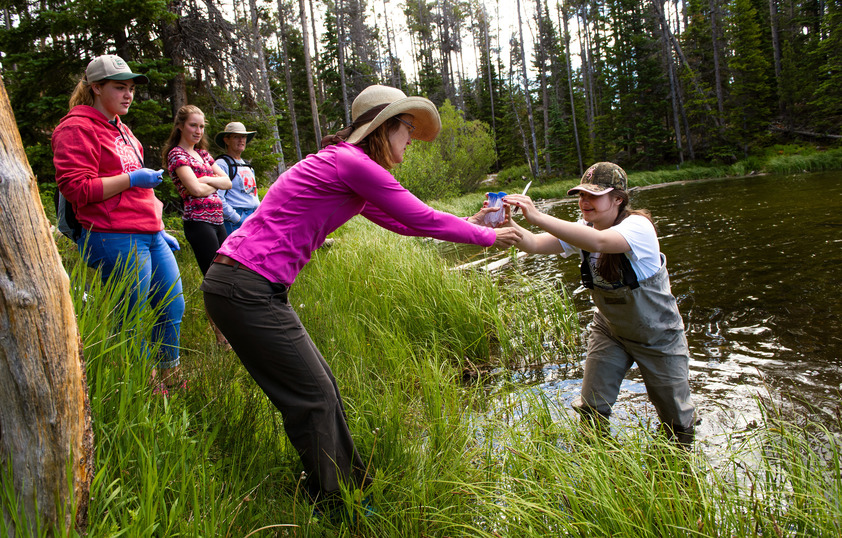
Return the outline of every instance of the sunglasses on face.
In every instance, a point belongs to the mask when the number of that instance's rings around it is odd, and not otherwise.
[[[411,134],[415,131],[416,127],[410,122],[399,117],[396,117],[397,120],[407,126],[410,134]]]

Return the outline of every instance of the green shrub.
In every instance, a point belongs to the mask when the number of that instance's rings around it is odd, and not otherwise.
[[[522,165],[506,168],[500,171],[497,175],[497,184],[503,187],[513,183],[520,184],[531,179],[532,175],[530,168],[526,163]]]
[[[442,129],[435,141],[428,143],[421,142],[410,145],[404,157],[403,163],[395,169],[395,177],[408,189],[421,199],[441,198],[458,195],[474,190],[486,176],[495,159],[493,140],[487,125],[479,121],[466,121],[461,113],[447,100],[440,110]]]
[[[772,157],[768,160],[765,167],[767,172],[780,174],[797,173],[808,171],[839,170],[842,166],[842,150],[831,150],[823,152],[806,152],[803,154],[783,154]]]

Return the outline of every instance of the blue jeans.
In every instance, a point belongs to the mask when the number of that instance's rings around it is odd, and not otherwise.
[[[179,365],[179,346],[181,321],[185,310],[185,306],[179,269],[174,256],[161,233],[141,234],[90,232],[84,230],[77,244],[87,265],[101,270],[101,277],[104,283],[115,270],[136,272],[137,279],[129,298],[130,308],[149,299],[152,306],[162,308],[153,329],[153,341],[160,344],[156,367],[161,368],[171,368]]]
[[[246,220],[251,214],[253,214],[256,208],[249,208],[245,209],[236,207],[232,208],[240,215],[240,220],[236,224],[226,220],[223,223],[227,233],[229,235],[239,228]]]

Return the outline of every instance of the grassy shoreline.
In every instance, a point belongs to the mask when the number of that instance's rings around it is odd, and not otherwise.
[[[764,419],[757,427],[730,432],[716,461],[699,452],[687,458],[670,450],[645,423],[623,427],[614,440],[597,440],[581,435],[571,414],[527,385],[511,384],[509,392],[491,398],[481,383],[464,383],[465,373],[493,364],[513,367],[523,362],[565,360],[566,346],[577,345],[578,322],[565,298],[538,282],[518,277],[502,282],[481,271],[454,272],[442,262],[430,241],[396,236],[356,218],[338,232],[339,241],[318,251],[291,290],[291,301],[337,377],[357,446],[377,474],[370,496],[379,510],[372,516],[336,524],[314,521],[299,488],[300,466],[277,413],[234,356],[217,348],[202,309],[198,269],[186,240],[177,256],[182,272],[187,308],[182,329],[182,364],[189,377],[189,390],[163,398],[152,394],[147,382],[150,365],[143,360],[136,335],[150,330],[153,316],[126,310],[119,299],[122,283],[103,288],[63,238],[58,241],[73,284],[73,297],[85,350],[95,431],[96,467],[89,518],[88,536],[482,536],[780,536],[835,536],[842,533],[842,418],[833,432],[813,422],[786,419],[781,402],[761,401]],[[454,213],[467,215],[476,209],[479,194],[447,202]],[[362,513],[360,492],[346,491],[346,510]],[[12,513],[15,501],[6,490],[0,502]]]
[[[750,157],[731,165],[710,165],[695,163],[687,163],[679,168],[644,171],[627,170],[630,187],[644,187],[678,182],[713,179],[738,179],[743,177],[761,174],[787,174],[836,170],[842,170],[842,149],[831,149],[820,151],[813,147],[790,146],[776,146],[768,149],[763,155]],[[568,189],[579,183],[579,176],[565,178],[542,178],[533,183],[529,193],[535,198],[564,198]],[[528,180],[520,176],[513,180],[508,174],[501,180],[485,185],[483,192],[467,195],[472,200],[490,190],[504,190],[508,192],[519,192]]]

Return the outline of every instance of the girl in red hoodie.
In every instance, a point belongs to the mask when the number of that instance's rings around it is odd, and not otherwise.
[[[133,100],[136,83],[149,83],[146,76],[134,73],[118,55],[103,55],[92,60],[70,98],[70,110],[53,132],[52,141],[57,184],[60,192],[70,202],[83,229],[76,243],[83,258],[90,267],[99,269],[104,282],[116,271],[133,274],[135,285],[129,297],[130,305],[144,304],[148,298],[152,305],[160,308],[160,315],[153,329],[153,344],[160,344],[156,358],[156,366],[159,374],[158,389],[166,391],[166,383],[178,380],[180,326],[185,307],[179,270],[173,252],[179,249],[178,242],[164,231],[161,202],[152,189],[161,182],[163,171],[144,168],[142,146],[119,117],[127,113]]]

